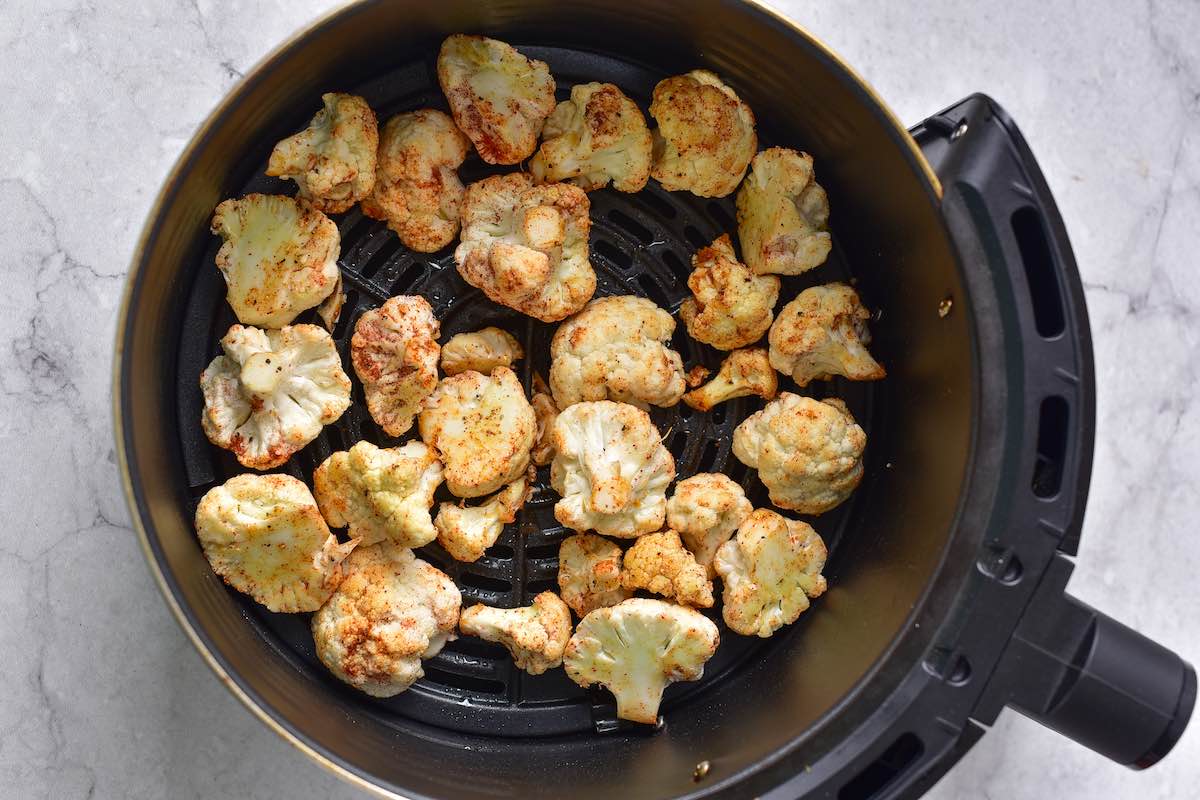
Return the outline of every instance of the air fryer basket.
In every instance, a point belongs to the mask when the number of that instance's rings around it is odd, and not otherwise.
[[[368,787],[409,797],[559,796],[567,784],[578,798],[817,792],[846,799],[918,792],[978,737],[978,725],[1008,702],[1121,761],[1153,761],[1176,740],[1190,711],[1195,679],[1182,660],[1096,613],[1063,601],[1062,590],[1082,516],[1091,451],[1091,362],[1077,275],[1053,203],[1015,127],[987,98],[972,98],[915,131],[928,159],[854,75],[806,35],[757,7],[722,1],[683,8],[659,1],[616,10],[602,3],[367,3],[330,17],[267,59],[214,114],[173,173],[149,224],[130,285],[118,352],[117,419],[131,496],[153,566],[186,631],[235,693],[269,724],[318,760]],[[797,624],[767,641],[736,636],[722,627],[722,645],[701,681],[670,688],[659,731],[618,722],[605,690],[582,691],[557,670],[535,679],[515,669],[502,649],[465,636],[426,663],[426,678],[396,698],[375,701],[343,687],[315,661],[306,615],[274,615],[224,587],[207,566],[190,529],[195,503],[206,490],[243,470],[200,431],[198,377],[234,318],[226,303],[206,220],[219,199],[254,191],[292,193],[291,185],[262,175],[272,143],[305,124],[323,90],[363,94],[383,120],[400,110],[445,106],[432,66],[443,36],[459,31],[493,34],[550,63],[562,100],[577,81],[611,81],[645,107],[658,79],[701,65],[719,71],[757,112],[761,145],[792,145],[812,153],[831,200],[835,250],[825,267],[783,283],[785,302],[806,285],[848,279],[875,312],[873,350],[890,375],[876,385],[836,381],[806,391],[843,397],[868,434],[866,477],[850,502],[813,522],[831,548],[829,591]],[[691,253],[734,226],[732,197],[711,202],[652,184],[639,194],[592,192],[592,253],[601,295],[636,293],[674,311],[686,295]],[[490,303],[457,276],[450,249],[427,256],[410,252],[383,225],[352,211],[338,218],[348,301],[333,334],[344,359],[356,317],[396,293],[429,298],[446,336],[492,323],[513,332],[527,349],[522,378],[544,373],[553,328]],[[421,554],[456,578],[466,601],[514,607],[555,584],[559,527],[544,468],[531,502],[483,559],[463,565],[430,544]],[[729,454],[732,429],[762,402],[740,399],[703,414],[680,406],[653,414],[683,476],[722,470],[744,484],[757,506],[767,502],[757,478]],[[361,439],[394,445],[367,416],[357,381],[351,410],[283,468],[305,481],[328,454]],[[688,365],[718,366],[720,354],[687,338],[680,326],[674,344]],[[1141,658],[1155,677],[1127,683],[1126,658]],[[464,181],[499,171],[472,159],[463,169]],[[1132,707],[1100,712],[1133,693]]]

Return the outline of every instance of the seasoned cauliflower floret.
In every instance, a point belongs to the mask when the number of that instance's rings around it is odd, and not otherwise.
[[[767,350],[762,348],[750,348],[733,351],[724,359],[717,375],[703,387],[687,392],[682,399],[688,405],[700,411],[707,411],[723,402],[740,397],[755,395],[769,400],[774,398],[778,390],[778,378],[770,363]]]
[[[437,367],[440,350],[437,340],[440,332],[440,325],[427,301],[420,296],[398,296],[388,299],[380,308],[367,311],[357,321],[351,343],[351,354],[354,370],[363,384],[368,410],[372,418],[389,436],[399,436],[408,431],[423,402],[436,388],[438,380]]]
[[[676,404],[687,388],[680,354],[666,346],[674,332],[676,323],[671,315],[647,299],[633,296],[617,296],[594,299],[578,314],[560,325],[551,342],[550,388],[560,410],[581,401],[610,399],[644,407],[648,404],[665,407]]]
[[[379,135],[375,114],[362,97],[340,93],[327,93],[322,96],[324,107],[314,116],[306,129],[277,143],[269,159],[266,174],[294,180],[298,188],[298,195],[326,213],[343,213],[354,204],[370,195],[376,179],[376,163]]]
[[[301,481],[283,474],[259,475],[241,474],[208,491],[200,501],[195,516],[195,527],[205,555],[214,570],[230,587],[247,594],[273,612],[306,612],[318,609],[337,587],[342,578],[341,563],[359,542],[340,544],[330,532],[308,488]]]
[[[622,552],[616,544],[598,535],[582,533],[564,539],[559,548],[559,569],[557,580],[562,598],[575,613],[582,618],[595,609],[615,605],[630,597],[633,593],[624,588],[621,581],[622,561]]]
[[[715,555],[714,566],[724,583],[723,600],[723,618],[730,629],[742,635],[768,637],[783,626],[793,623],[810,604],[810,599],[820,596],[826,590],[826,579],[820,574],[828,555],[823,540],[808,523],[789,519],[767,509],[756,509],[740,527],[735,538],[722,545]]]
[[[705,70],[695,70],[686,74],[668,78],[658,83],[653,92],[650,114],[659,124],[653,135],[653,162],[651,175],[669,191],[686,190],[702,197],[724,197],[736,189],[757,149],[754,115],[749,107],[713,73]]]
[[[845,284],[831,283],[806,289],[782,309],[769,334],[770,364],[782,373],[791,375],[799,387],[803,387],[813,380],[827,380],[836,374],[854,380],[876,380],[886,377],[885,369],[875,361],[866,348],[871,341],[867,325],[870,313],[861,303],[855,291]]]
[[[569,678],[585,688],[595,683],[603,684],[616,698],[618,718],[649,724],[656,724],[663,691],[672,682],[697,680],[702,677],[704,664],[714,655],[719,644],[719,633],[716,625],[695,610],[653,599],[632,598],[614,606],[593,611],[580,622],[569,641],[564,654],[564,667]]]
[[[555,518],[562,524],[576,531],[594,530],[602,534],[622,538],[630,538],[659,529],[665,517],[665,490],[674,478],[675,468],[673,456],[662,444],[659,433],[646,412],[628,404],[600,401],[578,403],[563,410],[555,421],[553,435],[555,454],[551,467],[551,485],[562,497],[554,507]]]
[[[588,238],[590,227],[589,202],[583,190],[568,184],[533,185],[532,177],[521,172],[488,177],[467,187],[462,206],[463,234],[454,255],[458,270],[464,281],[482,290],[489,299],[545,322],[558,321],[578,311],[593,296],[597,280],[589,259]]]
[[[564,651],[572,631],[570,611],[565,603],[552,592],[546,591],[537,595],[530,606],[511,609],[495,608],[477,604],[463,611],[460,620],[460,630],[463,634],[476,636],[488,641],[501,643],[510,653],[516,666],[532,675],[538,675],[561,665]]]
[[[667,530],[642,536],[625,552],[622,584],[627,590],[643,589],[673,599],[681,604],[707,608],[713,605],[712,582],[707,578],[706,570],[683,545],[678,532]]]
[[[234,453],[241,465],[256,469],[269,469],[280,465],[318,436],[324,426],[337,420],[350,404],[351,381],[344,371],[331,336],[319,326],[303,324],[270,331],[234,324],[220,341],[224,354],[216,357],[200,375],[200,385],[205,401],[201,422],[209,441]]]
[[[588,191],[605,187],[611,181],[614,189],[625,192],[639,192],[649,179],[652,147],[652,138],[640,109],[616,85],[605,83],[587,83],[573,86],[570,100],[559,103],[545,123],[542,146],[529,164],[529,170],[539,183],[550,181],[569,181]]]
[[[766,333],[773,319],[773,310],[779,294],[780,282],[776,276],[756,276],[738,261],[729,237],[723,234],[709,246],[698,251],[692,258],[693,270],[687,282],[693,296],[684,300],[679,312],[691,337],[721,350],[731,350],[754,343]]]
[[[533,393],[530,401],[535,413],[537,430],[535,444],[531,452],[531,459],[536,466],[543,466],[550,463],[554,456],[553,427],[559,411],[547,385],[539,373],[533,373]]]
[[[311,625],[317,656],[337,678],[373,697],[391,697],[404,691],[423,675],[421,661],[437,654],[447,641],[454,639],[462,596],[450,577],[415,556],[410,549],[387,542],[357,549],[344,564],[345,577],[337,590],[312,618]]]
[[[505,367],[497,367],[487,376],[471,370],[443,379],[417,418],[421,437],[439,453],[444,464],[447,488],[456,496],[470,498],[489,494],[521,477],[529,464],[529,455],[536,432],[535,414],[524,394],[523,387],[513,371]]]
[[[831,238],[826,229],[830,211],[826,193],[815,180],[812,158],[807,154],[776,146],[754,156],[750,174],[742,185],[736,200],[739,237],[745,262],[757,274],[797,275],[824,263],[831,249]]]
[[[717,549],[727,541],[754,509],[740,486],[724,474],[700,473],[679,482],[672,497],[667,502],[667,526],[678,533],[699,564],[705,568],[710,579],[715,573],[712,564]]]
[[[527,58],[505,42],[480,36],[456,34],[446,38],[441,47],[437,62],[438,79],[458,126],[473,142],[481,158],[489,164],[516,164],[533,154],[544,123],[555,107],[555,82],[544,62]]]
[[[432,109],[422,109],[393,116],[385,125],[381,134],[375,184],[372,193],[361,202],[362,212],[372,218],[386,221],[405,246],[419,252],[434,252],[451,244],[459,230],[460,208],[464,187],[456,172],[469,151],[469,142],[445,113]]]
[[[325,519],[334,527],[348,527],[350,536],[361,539],[364,546],[388,540],[405,547],[420,547],[437,537],[430,513],[435,490],[442,481],[442,466],[430,448],[419,442],[409,442],[401,447],[382,449],[367,441],[359,441],[348,451],[336,451],[314,470],[313,479],[315,496]]]
[[[478,331],[456,334],[441,348],[441,369],[447,375],[454,375],[470,370],[486,374],[497,366],[512,367],[514,363],[524,357],[523,348],[510,333],[495,327],[486,327]]]
[[[340,237],[336,224],[306,201],[278,195],[249,194],[242,198],[226,200],[216,207],[210,229],[224,240],[214,260],[227,285],[227,300],[241,323],[269,328],[279,328],[289,323],[300,313],[319,304],[334,291],[340,275],[337,263],[340,251]]]
[[[446,502],[441,503],[435,523],[439,543],[456,560],[467,562],[477,561],[496,541],[502,532],[505,524],[515,521],[517,512],[527,500],[530,492],[530,478],[526,475],[511,483],[486,502],[478,506],[468,507]]]
[[[745,464],[758,470],[759,477],[769,491],[771,502],[778,507],[807,514],[820,514],[842,503],[858,485],[863,475],[862,454],[866,444],[866,436],[841,400],[831,399],[821,401],[784,392],[763,409],[744,420],[735,430],[732,448],[735,456]]]

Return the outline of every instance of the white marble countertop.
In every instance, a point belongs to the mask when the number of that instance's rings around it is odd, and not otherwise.
[[[0,511],[12,524],[0,531],[0,657],[6,687],[0,707],[0,798],[348,798],[361,796],[304,759],[248,714],[207,670],[161,602],[128,524],[114,463],[109,404],[110,361],[117,305],[130,252],[159,183],[197,124],[248,67],[294,29],[334,4],[324,0],[151,0],[133,5],[87,0],[10,0],[0,8],[0,210],[4,294],[0,301],[0,461],[3,477]],[[1094,334],[1099,393],[1096,462],[1085,534],[1071,591],[1194,660],[1200,660],[1200,617],[1195,577],[1200,570],[1200,454],[1200,287],[1194,255],[1200,247],[1200,7],[1196,0],[1108,0],[1104,2],[823,0],[779,3],[856,65],[909,124],[978,89],[998,98],[1021,124],[1061,206],[1084,278]],[[1136,773],[1114,766],[1009,711],[932,794],[932,798],[1179,798],[1195,795],[1200,776],[1200,724],[1194,725],[1171,757],[1153,771]]]

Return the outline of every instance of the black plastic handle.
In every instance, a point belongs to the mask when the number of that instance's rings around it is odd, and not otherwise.
[[[1033,575],[1041,577],[1028,590],[1027,601],[970,718],[988,724],[1005,704],[1131,769],[1148,767],[1166,755],[1183,733],[1196,701],[1196,672],[1178,655],[1064,593],[1079,539],[1090,473],[1095,413],[1090,338],[1081,281],[1060,215],[1035,159],[1014,121],[992,98],[977,94],[925,121],[913,132],[943,181],[948,225],[987,289],[972,299],[977,306],[992,292],[1011,310],[1002,347],[989,349],[1003,365],[1015,458],[1007,468],[1025,479],[1007,487],[997,511],[1007,519],[984,543],[989,555],[981,560],[980,570],[1018,596]],[[977,656],[980,648],[966,632],[943,650]]]
[[[1072,565],[1060,557],[1051,566],[1000,664],[1012,689],[1008,701],[1014,708],[1114,761],[1139,770],[1150,766],[1164,757],[1181,737],[1196,702],[1197,682],[1195,670],[1175,653],[1062,592]]]

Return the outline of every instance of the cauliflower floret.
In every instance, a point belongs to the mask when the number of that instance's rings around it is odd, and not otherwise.
[[[524,357],[523,348],[511,334],[499,328],[490,326],[474,332],[456,334],[441,348],[441,369],[447,375],[455,375],[469,370],[487,374],[497,366],[511,367],[517,361]]]
[[[845,284],[831,283],[806,289],[782,309],[769,334],[770,364],[784,374],[790,374],[800,388],[815,380],[827,380],[836,374],[854,380],[875,380],[884,378],[886,373],[865,348],[871,339],[866,325],[871,314],[861,303],[855,291]]]
[[[370,195],[376,179],[376,164],[379,135],[375,114],[362,97],[340,93],[327,93],[321,96],[324,106],[313,118],[305,130],[279,142],[269,158],[266,174],[294,180],[298,188],[298,195],[326,213],[343,213],[354,204]]]
[[[608,399],[644,407],[648,404],[664,407],[675,405],[686,389],[682,360],[679,354],[667,346],[677,325],[671,315],[647,299],[633,296],[617,296],[594,299],[578,314],[560,325],[551,342],[550,384],[556,403],[561,410],[581,401]]]
[[[374,191],[360,203],[363,213],[375,219],[385,220],[406,247],[419,252],[435,252],[451,244],[459,230],[460,208],[464,187],[456,172],[469,151],[469,142],[446,114],[431,108],[395,115],[385,125],[381,135]]]
[[[711,370],[705,366],[698,364],[689,369],[685,376],[686,387],[693,388],[697,387],[701,384],[711,375]]]
[[[365,397],[370,415],[388,435],[395,437],[408,431],[423,402],[436,388],[438,380],[437,366],[440,350],[437,340],[440,332],[440,325],[427,301],[420,296],[398,296],[388,299],[380,308],[367,311],[357,321],[351,343],[351,354],[354,370],[363,384]]]
[[[538,675],[561,665],[564,651],[572,631],[570,611],[565,603],[552,592],[546,591],[537,595],[530,606],[511,609],[495,608],[477,604],[463,611],[460,620],[460,630],[463,634],[477,636],[487,641],[502,643],[510,653],[516,666],[532,675]]]
[[[650,114],[659,124],[653,135],[653,161],[651,175],[669,191],[686,190],[702,197],[724,197],[736,189],[757,149],[754,115],[749,107],[713,73],[705,70],[695,70],[686,74],[668,78],[658,83],[653,92]]]
[[[578,311],[593,296],[597,280],[589,259],[588,238],[590,227],[589,202],[584,191],[569,184],[534,185],[531,177],[523,172],[488,177],[467,187],[462,206],[463,234],[454,255],[458,271],[467,283],[482,290],[489,299],[545,322],[558,321]]]
[[[419,442],[410,442],[401,447],[382,449],[367,441],[359,441],[348,451],[334,452],[313,473],[314,492],[319,506],[327,521],[334,527],[349,527],[349,536],[360,538],[365,546],[388,540],[406,547],[420,547],[437,537],[430,513],[435,490],[442,481],[442,466],[430,448]]]
[[[340,237],[336,224],[306,201],[278,195],[249,194],[242,198],[226,200],[216,207],[210,229],[224,240],[214,260],[227,285],[227,300],[241,323],[269,328],[279,328],[289,323],[300,313],[319,304],[334,291],[340,274],[337,263],[340,251]]]
[[[333,292],[316,307],[315,311],[326,330],[332,333],[339,319],[346,297],[343,287],[343,280],[339,271]]]
[[[681,604],[707,608],[713,605],[712,582],[707,578],[706,570],[683,545],[678,533],[672,529],[642,536],[625,552],[622,585],[628,590],[643,589],[673,599]]]
[[[217,356],[199,376],[205,404],[200,423],[211,443],[233,452],[242,465],[256,469],[269,469],[281,465],[320,434],[323,426],[336,421],[350,405],[350,380],[343,370],[332,337],[319,326],[303,324],[268,331],[234,324],[220,342],[225,355]]]
[[[530,401],[535,413],[537,430],[535,444],[531,452],[531,459],[536,466],[543,466],[550,463],[554,456],[553,427],[559,411],[549,389],[540,373],[533,373],[533,392]]]
[[[195,513],[195,527],[205,555],[214,570],[230,587],[247,594],[273,612],[304,612],[317,610],[337,587],[342,578],[341,563],[358,544],[357,540],[341,545],[330,532],[307,486],[292,476],[241,474],[206,492]]]
[[[697,680],[702,677],[704,664],[714,655],[719,644],[719,633],[715,624],[695,610],[653,599],[632,598],[614,606],[593,611],[580,622],[568,643],[564,655],[564,666],[568,677],[584,688],[600,682],[615,696],[618,718],[649,724],[656,723],[663,690],[672,682]]]
[[[441,47],[437,62],[438,79],[458,126],[473,142],[481,158],[489,164],[516,164],[533,154],[546,119],[555,108],[555,83],[545,62],[527,58],[505,42],[480,36],[456,34],[446,38]]]
[[[715,555],[714,566],[723,581],[723,617],[730,629],[742,635],[768,637],[783,626],[793,623],[810,604],[810,599],[820,596],[826,590],[826,579],[820,574],[827,557],[825,544],[813,528],[804,522],[788,519],[768,509],[757,509],[741,525],[735,538],[722,545]]]
[[[659,529],[665,517],[665,490],[675,476],[674,458],[662,444],[660,435],[646,412],[628,404],[599,401],[578,403],[558,414],[553,431],[555,454],[551,467],[551,485],[562,497],[554,507],[555,518],[562,524],[577,531],[595,530],[601,534],[628,539]]]
[[[581,619],[595,609],[615,605],[630,597],[632,593],[624,588],[621,581],[622,552],[616,544],[600,536],[586,533],[579,533],[564,539],[559,549],[559,570],[557,579],[562,598]]]
[[[779,294],[780,282],[776,276],[756,276],[738,261],[729,236],[723,234],[708,247],[700,249],[692,258],[693,270],[687,281],[694,297],[686,298],[679,310],[691,337],[721,350],[731,350],[754,343],[766,333],[773,321],[773,310]]]
[[[744,420],[735,430],[732,448],[735,456],[745,464],[758,470],[759,477],[769,491],[771,502],[778,507],[808,514],[820,514],[842,503],[858,485],[863,475],[862,454],[866,444],[866,435],[856,423],[843,402],[834,398],[821,401],[784,392],[763,409]]]
[[[705,568],[710,579],[715,573],[712,563],[717,549],[727,541],[754,509],[740,486],[724,474],[700,473],[679,482],[672,497],[667,502],[667,525],[678,533],[699,564]]]
[[[824,263],[831,249],[831,238],[826,229],[830,210],[826,193],[815,180],[812,158],[807,154],[784,148],[775,147],[760,152],[754,157],[750,174],[742,185],[736,200],[739,237],[745,262],[757,274],[797,275]]]
[[[536,431],[535,413],[524,395],[523,387],[513,371],[505,367],[497,367],[487,376],[471,370],[443,379],[417,418],[421,437],[439,453],[444,465],[447,488],[456,496],[468,498],[486,495],[519,478],[525,473]]]
[[[415,556],[410,549],[386,542],[357,549],[344,564],[345,575],[338,589],[312,618],[311,625],[317,656],[336,677],[372,697],[391,697],[404,691],[424,674],[421,661],[437,654],[447,641],[454,639],[462,596],[450,577]]]
[[[587,83],[573,86],[570,100],[559,103],[545,123],[542,146],[529,164],[529,170],[539,183],[549,181],[569,181],[588,191],[605,187],[611,181],[614,189],[625,192],[639,192],[649,179],[652,139],[641,110],[616,85],[605,83]]]
[[[778,390],[778,378],[769,361],[767,350],[762,348],[737,349],[724,359],[717,375],[707,384],[700,388],[687,392],[682,399],[688,405],[700,411],[707,411],[721,403],[735,398],[753,395],[769,400],[774,398]]]
[[[441,503],[435,523],[439,544],[456,560],[467,562],[477,561],[496,541],[502,532],[505,525],[515,520],[517,512],[527,500],[531,489],[529,476],[525,475],[507,486],[482,505],[467,507],[445,502]]]

